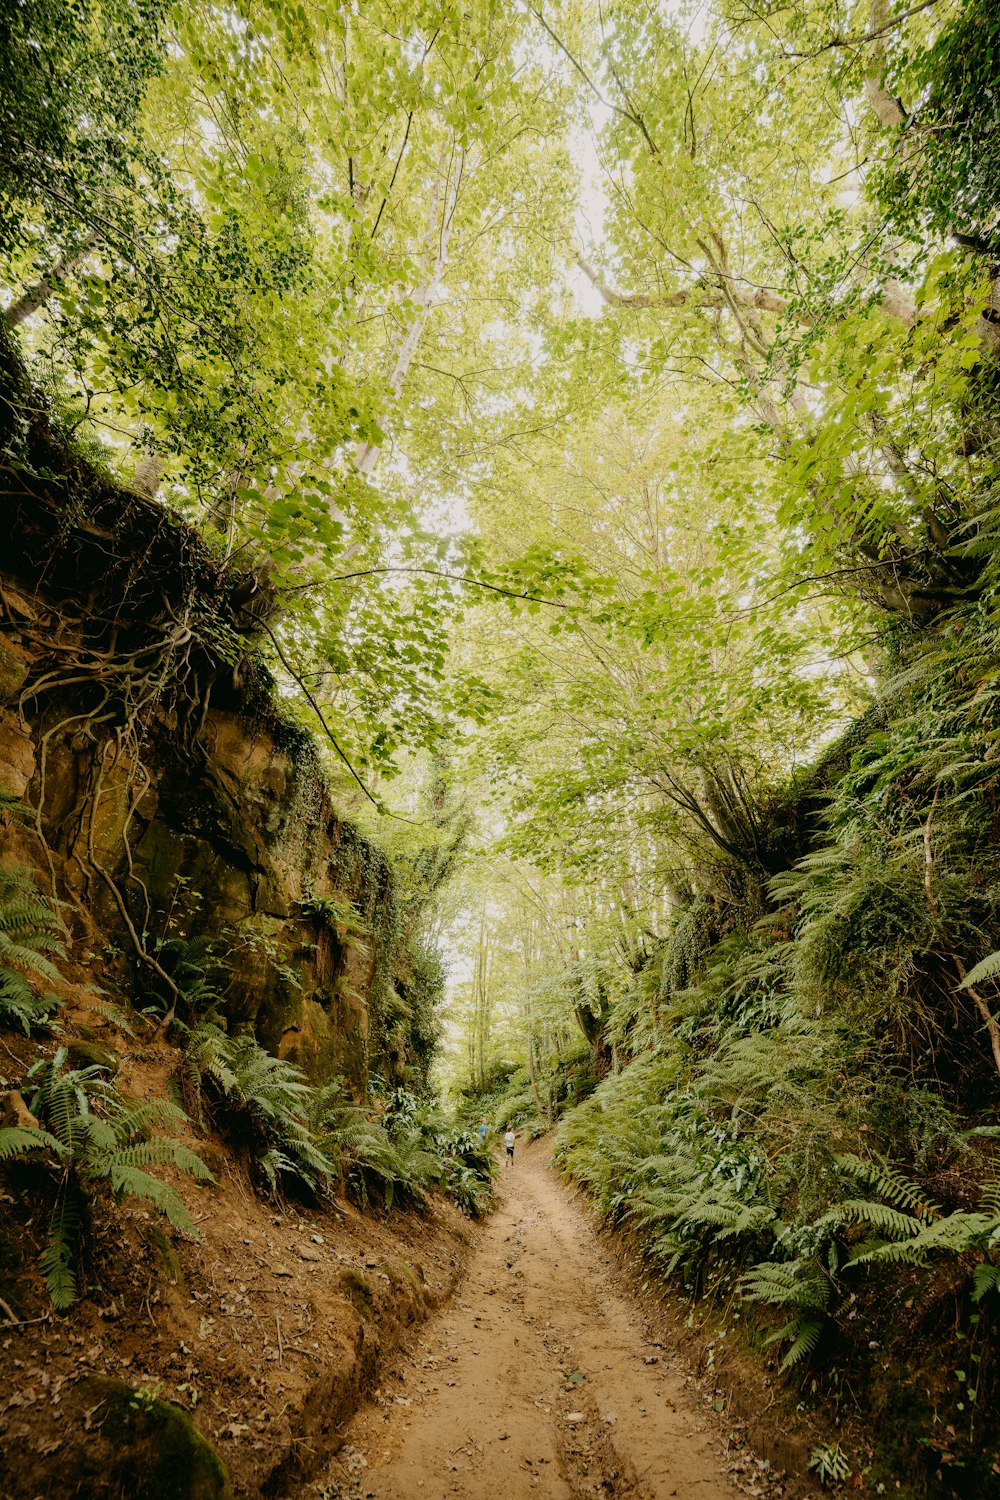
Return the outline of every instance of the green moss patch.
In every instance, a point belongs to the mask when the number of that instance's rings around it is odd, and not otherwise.
[[[92,1376],[77,1386],[76,1395],[89,1421],[89,1432],[81,1433],[80,1449],[62,1457],[59,1469],[65,1473],[65,1495],[99,1495],[132,1500],[232,1500],[233,1494],[226,1468],[215,1451],[182,1409],[159,1398],[154,1392],[134,1388],[112,1377]]]

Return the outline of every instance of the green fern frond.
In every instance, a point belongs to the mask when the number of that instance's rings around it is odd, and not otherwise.
[[[875,1201],[863,1200],[847,1200],[824,1214],[824,1220],[845,1223],[862,1223],[870,1225],[885,1235],[898,1239],[908,1238],[919,1232],[925,1220],[905,1213],[889,1205]]]
[[[76,1154],[90,1162],[97,1163],[115,1153],[119,1144],[118,1134],[112,1121],[92,1114],[81,1115],[73,1122],[72,1133],[73,1143],[77,1147]]]
[[[61,977],[57,967],[47,955],[61,955],[63,950],[54,906],[38,890],[29,871],[25,868],[8,866],[0,869],[0,1025],[15,1025],[29,1033],[33,1027],[46,1025],[61,1002],[52,994],[36,994],[40,982],[57,983]]]
[[[124,1106],[114,1115],[113,1122],[116,1138],[120,1143],[137,1138],[146,1138],[157,1126],[185,1126],[188,1122],[188,1117],[183,1109],[168,1099],[155,1098]]]
[[[832,1289],[828,1278],[817,1263],[796,1260],[788,1262],[764,1261],[753,1267],[740,1278],[739,1291],[745,1301],[766,1303],[775,1306],[793,1306],[816,1311],[825,1310],[829,1303]]]
[[[297,1179],[311,1192],[315,1192],[335,1174],[335,1165],[321,1138],[312,1130],[308,1116],[315,1105],[315,1091],[297,1067],[268,1053],[251,1038],[230,1038],[218,1025],[208,1022],[186,1031],[184,1078],[200,1113],[202,1090],[207,1085],[222,1108],[222,1116],[252,1144],[259,1177],[267,1191],[276,1193],[281,1176]]]
[[[278,1190],[279,1175],[283,1173],[294,1177],[299,1174],[298,1164],[289,1156],[273,1146],[257,1155],[256,1164],[272,1194]]]
[[[112,1002],[103,1002],[95,1005],[94,1010],[96,1014],[100,1015],[119,1031],[130,1038],[135,1040],[135,1032],[131,1023],[131,1019],[124,1008]]]
[[[166,1216],[173,1227],[183,1232],[195,1233],[195,1225],[183,1201],[175,1190],[158,1178],[138,1168],[114,1159],[109,1165],[108,1175],[117,1198],[132,1196],[145,1199]]]
[[[974,1302],[978,1302],[991,1291],[1000,1291],[1000,1267],[986,1262],[976,1267],[973,1274],[973,1287],[972,1298]]]
[[[835,1163],[841,1171],[872,1188],[890,1203],[922,1219],[929,1219],[940,1213],[940,1208],[925,1198],[919,1188],[893,1169],[884,1164],[863,1160],[855,1155],[845,1154],[835,1157]]]
[[[978,963],[974,967],[957,987],[958,990],[964,990],[976,985],[988,979],[992,979],[1000,975],[1000,949],[989,954]]]
[[[862,1251],[851,1259],[850,1264],[881,1262],[924,1266],[932,1253],[944,1251],[955,1256],[983,1246],[996,1222],[991,1216],[975,1212],[958,1211],[925,1226],[909,1240],[883,1244]]]
[[[60,952],[62,947],[54,940],[40,934],[33,943],[25,940],[14,941],[5,932],[0,932],[0,965],[27,974],[38,976],[51,981],[58,981],[60,977],[59,970],[45,955],[45,951]]]
[[[826,1325],[825,1320],[806,1316],[791,1322],[783,1332],[785,1337],[794,1336],[792,1344],[781,1362],[780,1368],[783,1372],[803,1361],[815,1351]]]
[[[77,1281],[75,1272],[76,1242],[81,1213],[78,1191],[71,1181],[63,1181],[48,1221],[48,1242],[40,1258],[39,1263],[51,1301],[58,1311],[65,1311],[75,1302],[77,1295]]]
[[[59,1163],[59,1183],[41,1266],[54,1305],[63,1310],[76,1298],[76,1239],[84,1197],[97,1181],[109,1181],[116,1197],[138,1196],[153,1204],[178,1230],[195,1233],[193,1221],[178,1193],[144,1167],[169,1164],[204,1181],[212,1177],[202,1160],[174,1137],[152,1134],[153,1124],[185,1122],[187,1117],[175,1106],[159,1099],[135,1104],[124,1100],[99,1066],[65,1071],[66,1049],[60,1048],[51,1060],[41,1060],[28,1071],[35,1088],[30,1107],[48,1129],[17,1127],[0,1130],[0,1157],[46,1146],[55,1152]],[[91,1108],[92,1095],[100,1113]]]
[[[11,970],[0,970],[0,1023],[10,1027],[18,1026],[27,1036],[35,1029],[48,1028],[52,1017],[62,1003],[57,996],[47,993],[36,993],[23,976]]]
[[[61,1158],[64,1153],[63,1143],[47,1131],[27,1126],[0,1127],[0,1161],[32,1150],[51,1149]]]
[[[168,1137],[158,1137],[151,1140],[138,1142],[115,1151],[113,1162],[123,1168],[172,1165],[202,1182],[211,1182],[215,1180],[210,1170],[198,1155],[180,1142]]]

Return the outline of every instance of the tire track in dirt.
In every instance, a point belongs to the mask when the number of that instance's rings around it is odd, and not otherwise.
[[[301,1495],[374,1497],[378,1500],[522,1500],[534,1494],[561,1500],[607,1495],[626,1500],[733,1500],[738,1494],[764,1494],[756,1479],[746,1486],[725,1473],[716,1414],[700,1409],[678,1361],[660,1346],[648,1343],[637,1301],[616,1288],[614,1272],[585,1213],[547,1164],[549,1147],[540,1144],[519,1152],[515,1167],[504,1172],[502,1204],[485,1227],[454,1299],[427,1322],[415,1347],[391,1364],[374,1399],[345,1426],[343,1447],[323,1478]]]

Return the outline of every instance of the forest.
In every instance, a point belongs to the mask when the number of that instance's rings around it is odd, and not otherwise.
[[[714,1360],[765,1384],[774,1428],[811,1422],[800,1476],[814,1491],[976,1499],[1000,1495],[1000,20],[990,0],[19,0],[0,0],[0,1343],[13,1362],[0,1384],[0,1449],[21,1495],[167,1496],[180,1465],[179,1496],[307,1494],[336,1412],[375,1387],[378,1353],[447,1293],[445,1264],[498,1203],[497,1140],[542,1141],[636,1273]],[[353,1350],[339,1374],[287,1373],[287,1349],[309,1350],[282,1303],[267,1315],[265,1380],[235,1334],[211,1431],[198,1401],[210,1377],[140,1355],[142,1329],[209,1328],[217,1278],[249,1281],[256,1248],[301,1279],[331,1252],[337,1224],[337,1302],[315,1304]],[[77,1355],[104,1348],[74,1374],[80,1441],[24,1405],[25,1370]],[[248,1389],[269,1421],[290,1384],[261,1456],[231,1453],[258,1418],[230,1413]]]

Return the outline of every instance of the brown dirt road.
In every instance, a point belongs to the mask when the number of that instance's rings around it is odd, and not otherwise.
[[[787,1492],[762,1463],[726,1436],[732,1430],[669,1349],[651,1339],[641,1300],[622,1280],[580,1204],[549,1167],[547,1144],[519,1150],[514,1170],[503,1172],[501,1205],[483,1231],[455,1297],[426,1323],[417,1342],[384,1372],[382,1387],[346,1427],[338,1457],[302,1495],[375,1497],[380,1500],[523,1500],[530,1495],[561,1500],[613,1495],[618,1500],[735,1500],[736,1495],[777,1496]]]

